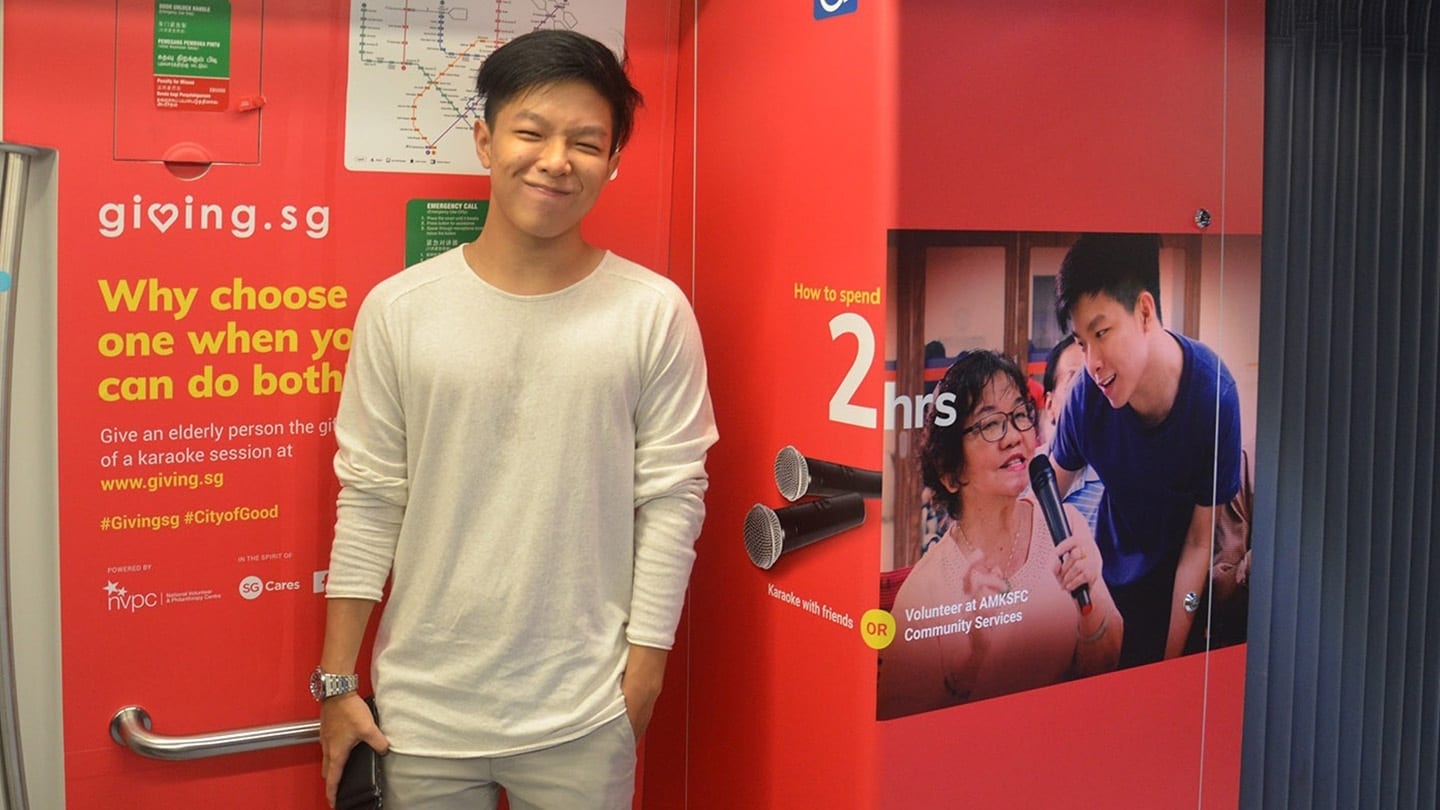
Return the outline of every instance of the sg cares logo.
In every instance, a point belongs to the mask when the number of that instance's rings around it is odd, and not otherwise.
[[[287,581],[263,580],[259,576],[250,575],[242,579],[239,585],[239,595],[246,600],[255,600],[267,592],[292,592],[301,590],[299,580]]]
[[[114,581],[108,581],[103,590],[106,594],[107,612],[124,612],[133,614],[142,610],[158,607],[161,603],[160,595],[156,592],[131,592]]]

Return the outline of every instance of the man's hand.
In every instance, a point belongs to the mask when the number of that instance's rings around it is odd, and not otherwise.
[[[388,751],[389,743],[374,721],[368,707],[357,693],[352,693],[328,699],[321,704],[320,743],[322,750],[322,771],[326,784],[326,798],[330,806],[334,807],[340,777],[351,750],[360,741],[364,741],[382,755]]]
[[[1164,656],[1168,659],[1181,655],[1196,617],[1183,606],[1189,593],[1202,595],[1209,583],[1210,571],[1210,557],[1213,544],[1214,508],[1197,506],[1194,511],[1177,566],[1172,596],[1170,623]]]
[[[622,676],[621,689],[625,700],[627,715],[637,741],[642,737],[649,725],[656,701],[661,691],[668,651],[660,649],[631,644],[629,650],[625,670]]]
[[[381,754],[388,750],[388,741],[376,726],[368,708],[357,693],[329,698],[321,704],[320,740],[322,748],[322,775],[326,783],[327,801],[334,806],[339,778],[345,762],[356,742],[363,739]],[[320,663],[323,672],[355,673],[355,664],[368,621],[376,603],[368,600],[349,598],[329,598],[327,602],[325,636]]]

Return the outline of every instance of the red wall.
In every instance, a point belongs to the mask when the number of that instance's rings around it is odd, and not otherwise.
[[[689,808],[874,807],[873,734],[875,657],[857,631],[835,625],[769,596],[769,584],[859,618],[875,602],[879,504],[872,501],[865,525],[783,558],[768,572],[753,567],[742,546],[742,523],[752,504],[780,505],[771,470],[776,452],[788,443],[862,466],[873,466],[881,451],[881,433],[829,421],[828,403],[855,356],[854,338],[830,339],[829,320],[846,309],[837,303],[795,300],[795,284],[866,290],[883,283],[891,180],[886,130],[877,123],[887,116],[894,80],[882,66],[889,35],[883,3],[870,3],[860,12],[817,23],[808,3],[730,0],[702,4],[692,46],[698,48],[698,122],[695,133],[697,218],[695,303],[707,346],[721,440],[712,453],[709,514],[690,595]],[[878,357],[858,399],[878,406]],[[855,307],[874,324],[883,342],[883,310]]]
[[[898,227],[983,230],[1127,230],[1172,233],[1194,231],[1194,210],[1203,206],[1214,214],[1212,229],[1251,234],[1260,232],[1264,7],[1262,2],[1110,0],[1083,4],[1060,0],[1036,0],[1022,5],[944,0],[911,0],[902,6],[899,30]]]

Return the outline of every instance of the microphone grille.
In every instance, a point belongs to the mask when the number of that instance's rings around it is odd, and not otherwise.
[[[787,445],[778,452],[774,464],[774,472],[777,488],[782,496],[792,502],[804,497],[810,486],[811,478],[806,459],[796,448]]]
[[[747,553],[753,564],[762,569],[769,569],[779,558],[783,549],[783,531],[775,511],[761,504],[755,504],[747,515],[744,527],[744,540]]]

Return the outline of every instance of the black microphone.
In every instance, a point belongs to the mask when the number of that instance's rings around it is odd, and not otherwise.
[[[808,495],[824,496],[855,492],[866,498],[881,498],[882,472],[857,468],[804,456],[794,446],[786,446],[779,451],[774,462],[774,471],[777,488],[783,497],[792,502]]]
[[[1058,483],[1049,459],[1045,454],[1037,454],[1029,464],[1029,476],[1033,490],[1049,529],[1053,542],[1057,545],[1072,535],[1058,491]],[[1088,615],[1092,609],[1088,584],[1083,584],[1071,592],[1083,615]]]
[[[752,563],[763,569],[769,569],[782,555],[855,527],[865,521],[865,504],[861,494],[850,492],[840,495],[788,506],[775,510],[760,504],[753,506],[747,515],[744,528],[745,547]]]

